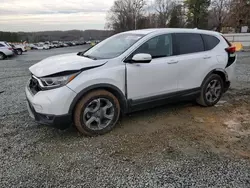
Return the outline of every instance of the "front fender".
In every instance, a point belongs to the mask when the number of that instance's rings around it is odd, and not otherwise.
[[[69,114],[73,114],[75,107],[79,100],[87,94],[88,92],[99,89],[103,89],[107,90],[117,97],[119,102],[120,102],[121,107],[121,111],[125,113],[126,113],[128,108],[127,107],[127,100],[123,92],[117,87],[113,85],[104,83],[102,83],[98,84],[92,85],[80,91],[75,97],[72,102],[70,106],[69,113]]]

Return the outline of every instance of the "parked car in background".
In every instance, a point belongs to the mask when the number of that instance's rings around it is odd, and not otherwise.
[[[220,33],[196,29],[149,29],[125,32],[115,35],[103,41],[87,51],[76,54],[69,54],[56,56],[45,59],[29,68],[32,75],[26,89],[26,93],[30,115],[40,123],[53,124],[57,127],[63,129],[74,123],[76,127],[83,135],[98,135],[107,133],[114,128],[121,114],[131,113],[135,111],[149,108],[175,101],[188,100],[196,100],[199,105],[206,107],[214,106],[229,88],[231,82],[234,78],[234,72],[237,58],[236,53],[236,48],[229,43]]]
[[[53,44],[55,48],[59,48],[60,46],[58,41],[53,41],[52,44]]]
[[[47,40],[44,44],[48,46],[50,50],[51,49],[54,48],[54,45],[52,44],[48,41]]]
[[[90,44],[91,46],[95,46],[96,44],[95,40],[94,42],[93,40]]]
[[[42,49],[49,50],[50,49],[49,45],[45,44],[41,46],[44,48]]]
[[[66,44],[69,46],[73,46],[72,42],[67,42]]]
[[[11,44],[11,46],[13,49],[15,54],[20,55],[22,55],[22,53],[28,51],[24,48],[26,47],[22,45],[17,45]]]
[[[0,41],[0,60],[2,60],[6,58],[6,57],[13,56],[14,54],[13,48],[6,42],[4,41]]]
[[[39,46],[38,44],[30,44],[31,51],[32,50],[42,50],[43,48],[43,46]]]

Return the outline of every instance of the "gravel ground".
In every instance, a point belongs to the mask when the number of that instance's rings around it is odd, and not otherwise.
[[[99,137],[91,138],[80,136],[74,128],[62,131],[40,125],[36,123],[27,115],[24,88],[29,76],[28,67],[46,57],[53,55],[81,51],[85,46],[43,51],[33,51],[11,59],[0,62],[0,172],[0,187],[130,187],[249,187],[250,183],[250,64],[250,52],[240,53],[236,71],[238,79],[233,83],[232,88],[223,98],[217,106],[210,108],[202,108],[196,105],[187,103],[168,106],[134,113],[121,119],[116,129],[110,133]]]

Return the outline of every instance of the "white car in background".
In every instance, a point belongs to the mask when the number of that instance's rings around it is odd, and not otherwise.
[[[56,56],[45,59],[29,68],[32,75],[26,88],[26,93],[30,115],[38,122],[46,124],[52,124],[61,129],[68,127],[73,123],[82,134],[89,135],[98,135],[107,133],[114,128],[121,114],[126,114],[132,112],[182,100],[196,100],[199,105],[206,107],[214,106],[228,89],[232,80],[234,80],[234,73],[236,62],[236,48],[229,43],[221,34],[217,32],[194,29],[147,29],[126,32],[115,35],[101,42],[95,46],[84,52]]]
[[[40,42],[36,45],[43,48],[42,49],[48,50],[49,49],[50,49],[49,45],[43,42]]]
[[[23,52],[27,52],[27,51],[24,45],[20,44],[12,44],[11,46],[13,47],[14,51],[15,52],[19,55],[22,55]]]
[[[42,50],[43,48],[43,46],[39,46],[38,44],[30,44],[30,48],[33,50]]]
[[[44,48],[42,49],[49,50],[50,49],[49,45],[45,44],[41,46]]]
[[[13,56],[14,54],[13,48],[6,42],[4,41],[0,41],[0,60],[2,60],[9,56]]]

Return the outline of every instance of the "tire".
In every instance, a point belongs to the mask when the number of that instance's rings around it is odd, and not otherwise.
[[[105,90],[96,90],[90,92],[83,97],[77,104],[73,115],[74,119],[74,123],[79,132],[87,136],[93,136],[102,135],[111,131],[115,126],[119,118],[120,114],[120,105],[118,99],[111,93]]]
[[[210,107],[216,105],[221,98],[223,93],[224,87],[224,83],[222,79],[219,75],[215,74],[212,74],[204,81],[202,85],[200,97],[197,99],[197,103],[205,107]]]
[[[6,57],[6,55],[4,53],[0,52],[0,60],[4,60]]]
[[[22,50],[21,49],[17,49],[17,53],[18,55],[22,55]]]

